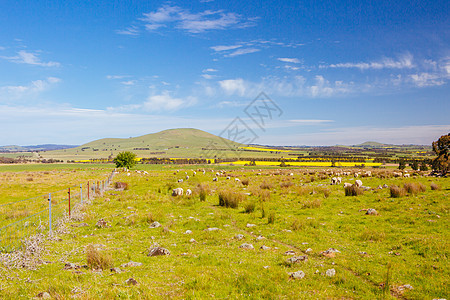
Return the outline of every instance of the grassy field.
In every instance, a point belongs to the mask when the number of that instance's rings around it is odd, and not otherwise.
[[[36,270],[8,268],[8,256],[3,255],[0,276],[0,299],[29,299],[47,291],[54,299],[156,299],[165,298],[188,299],[210,298],[359,299],[423,299],[448,298],[449,223],[448,219],[450,179],[418,176],[394,178],[388,170],[372,170],[372,176],[361,178],[363,185],[373,188],[357,196],[346,196],[342,185],[329,185],[330,179],[339,169],[278,169],[271,167],[246,168],[229,166],[168,166],[138,165],[139,170],[148,170],[148,175],[135,172],[117,174],[113,180],[128,183],[128,190],[110,190],[82,209],[83,217],[71,220],[57,236],[45,241],[45,248],[32,255],[37,262]],[[24,179],[32,173],[39,174],[42,170],[22,170],[17,166],[15,170],[0,170],[0,177],[15,176],[19,187],[34,190],[33,183]],[[422,185],[425,190],[413,189],[400,198],[392,198],[389,188],[375,189],[382,184],[401,186],[408,184]],[[47,188],[62,184],[68,169],[57,169]],[[193,190],[193,196],[171,197],[171,191],[177,187]],[[150,257],[149,250],[158,246],[168,249],[171,255]],[[94,170],[83,168],[70,173],[75,177],[100,174],[108,168],[91,174]],[[303,270],[305,277],[295,280],[288,274]],[[16,198],[16,188],[1,194]],[[343,182],[356,182],[353,175],[343,177]],[[366,215],[368,208],[376,209],[378,215]],[[219,193],[225,202],[229,207],[219,206]],[[254,249],[240,248],[243,243],[253,244]],[[156,220],[162,227],[150,228]],[[107,226],[96,226],[101,218]],[[124,265],[130,262],[139,262],[139,266]],[[295,263],[288,251],[299,260]],[[332,248],[339,251],[323,252]],[[357,169],[347,169],[353,174]]]

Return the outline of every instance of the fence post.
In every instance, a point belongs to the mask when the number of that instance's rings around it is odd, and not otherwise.
[[[52,205],[50,204],[52,204],[51,197],[51,193],[49,193],[48,199],[49,203],[49,235],[53,234],[52,233],[52,220],[51,209]]]
[[[82,184],[80,184],[80,196],[81,204],[83,204],[83,193]]]
[[[87,198],[89,201],[90,197],[90,193],[89,195],[90,191],[90,185],[88,180],[87,187]]]
[[[70,186],[68,189],[68,197],[69,213],[69,219],[71,216],[71,197]]]

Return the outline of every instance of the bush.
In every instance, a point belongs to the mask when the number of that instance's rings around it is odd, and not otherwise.
[[[104,270],[109,268],[112,267],[112,258],[109,254],[101,252],[92,245],[88,245],[86,248],[86,252],[87,264],[90,268],[95,269],[100,269]]]
[[[119,189],[128,190],[129,186],[128,187],[128,183],[122,182],[115,182],[114,185],[115,189]]]
[[[115,163],[117,168],[126,168],[130,169],[135,165],[136,161],[136,154],[133,153],[128,151],[123,151],[125,152],[120,152],[114,160],[114,164]]]
[[[249,179],[247,178],[245,178],[241,180],[241,182],[244,186],[248,186],[249,184]]]
[[[230,190],[222,190],[224,191],[220,191],[218,196],[219,198],[219,206],[223,206],[233,208],[238,208],[240,202],[242,202],[245,197],[245,195],[239,192],[235,192]]]
[[[260,190],[259,193],[260,200],[264,202],[270,200],[270,191],[266,190]]]
[[[442,188],[440,186],[435,183],[431,183],[430,186],[431,190],[439,190]]]
[[[320,199],[317,199],[313,200],[307,200],[302,203],[302,207],[303,209],[310,208],[317,208],[321,206],[322,202]]]
[[[207,196],[208,195],[210,190],[208,185],[206,184],[198,184],[196,189],[199,195],[200,201],[205,201]]]
[[[402,197],[406,195],[406,190],[403,188],[399,187],[395,185],[391,185],[393,186],[390,186],[390,194],[392,198],[397,198]]]
[[[363,194],[363,189],[354,185],[352,185],[348,187],[345,187],[345,196],[357,196]]]

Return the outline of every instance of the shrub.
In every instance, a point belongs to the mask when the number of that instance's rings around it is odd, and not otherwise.
[[[250,213],[254,212],[255,208],[255,203],[253,202],[248,202],[247,204],[246,202],[244,209],[245,213]]]
[[[268,224],[274,224],[275,220],[275,213],[273,212],[271,212],[268,217]]]
[[[363,194],[363,189],[354,185],[352,185],[348,187],[345,187],[345,196],[357,196]]]
[[[270,195],[271,197],[270,191],[266,190],[260,190],[259,193],[260,200],[264,202],[270,200]]]
[[[406,195],[406,190],[403,188],[399,187],[395,185],[391,185],[393,186],[390,186],[390,194],[392,198],[397,198],[402,197]]]
[[[239,202],[242,202],[245,197],[245,195],[239,192],[235,192],[230,190],[222,190],[224,191],[220,191],[218,196],[219,198],[219,205],[222,206],[233,208],[238,208],[239,204]]]
[[[200,201],[205,201],[208,194],[209,194],[210,190],[208,185],[206,184],[198,184],[196,189],[199,195]]]
[[[101,252],[92,245],[88,245],[86,248],[86,252],[87,264],[90,268],[95,269],[100,269],[104,270],[109,268],[112,267],[112,259],[111,255],[107,254],[108,253]]]
[[[247,178],[245,178],[241,180],[241,182],[244,186],[248,186],[249,184],[249,179]]]
[[[431,183],[430,186],[431,190],[439,190],[442,188],[440,186],[435,183]]]

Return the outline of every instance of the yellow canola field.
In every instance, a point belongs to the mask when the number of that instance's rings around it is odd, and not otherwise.
[[[330,167],[332,166],[332,162],[294,162],[290,161],[286,163],[291,166],[299,166],[320,167]],[[363,164],[368,167],[380,166],[383,164],[381,163],[375,163],[367,162],[369,163],[353,162],[336,162],[335,165],[337,167],[352,167]],[[255,161],[256,166],[257,165],[264,166],[279,166],[281,162],[267,161]],[[242,165],[249,164],[252,162],[248,161],[236,161],[231,163],[227,162],[219,163],[221,164],[225,164]]]

